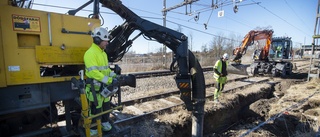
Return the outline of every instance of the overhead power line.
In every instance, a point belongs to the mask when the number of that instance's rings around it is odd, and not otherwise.
[[[234,19],[227,16],[224,16],[227,18],[234,21],[234,22],[238,22],[238,23],[248,27],[248,28],[252,28],[252,26],[246,24]]]
[[[221,30],[226,31],[233,33],[236,33],[241,34],[240,32],[236,32],[232,30],[223,29],[221,28],[215,27],[208,25],[207,27]],[[174,19],[190,23],[197,25],[202,26],[202,24],[194,23],[196,22],[190,22],[182,19],[171,17]],[[141,17],[149,19],[157,19],[162,20],[162,18],[156,17],[141,16]],[[207,33],[208,32],[202,31],[201,30],[192,28],[192,30],[195,30],[199,32],[204,32],[206,33],[203,34],[207,34],[212,36],[213,35],[215,34]],[[172,21],[168,21],[174,24],[179,25],[184,27],[186,26],[179,23]],[[188,28],[190,27],[185,27]]]
[[[166,16],[169,18],[185,22],[191,23],[199,26],[203,26],[203,24],[196,23],[194,22],[190,22],[190,21],[175,17],[171,16]],[[156,13],[152,12],[139,9],[131,7],[128,8],[143,12],[155,15],[162,16],[161,14]],[[216,27],[209,25],[207,25],[208,28],[212,28],[221,30],[230,32],[234,33],[236,31],[232,30],[222,29],[223,28]],[[155,19],[164,19],[162,18],[154,17],[144,16],[140,16],[144,18]],[[175,22],[174,24],[181,25],[179,24]],[[240,32],[236,32],[236,33],[241,34]],[[239,24],[243,24],[245,23],[241,23]],[[237,21],[238,23],[240,22],[238,21]],[[174,11],[169,11],[172,12]],[[246,26],[248,26],[247,24]]]
[[[221,37],[221,36],[210,33],[196,29],[194,29],[194,28],[183,25],[169,20],[167,20],[168,22],[178,25],[182,26],[189,29],[203,33],[209,35],[216,37],[220,37],[225,39],[234,41],[236,40],[232,39],[225,37]],[[238,42],[242,42],[240,41],[235,41]]]
[[[301,19],[300,15],[299,17],[298,15],[295,11],[289,4],[286,0],[284,0],[285,2],[288,6],[293,12],[300,20],[306,27],[307,28],[311,30],[313,30]]]
[[[167,21],[173,24],[179,25],[189,29],[192,30],[208,35],[216,37],[222,37],[211,33],[210,33],[196,29],[180,24],[173,21]],[[59,6],[49,5],[38,3],[32,3],[35,5],[47,7],[51,7],[55,8],[66,9],[70,10],[71,9],[75,9],[75,8]],[[200,24],[193,22],[192,22],[178,18],[174,17],[168,16],[166,16],[173,19],[182,21],[190,23],[201,26],[204,24]],[[144,12],[155,15],[157,15],[161,16],[161,14],[159,14],[152,12],[139,9],[131,7],[128,8]],[[236,31],[232,30],[229,30],[220,28],[207,25],[207,27],[221,30],[226,31],[233,33]],[[163,18],[153,17],[146,16],[142,16],[140,17],[151,19],[157,19],[161,20]],[[118,15],[112,12],[99,12],[101,13],[114,15]],[[83,9],[81,11],[89,12],[93,12],[93,10],[89,10]],[[223,38],[231,40],[231,39],[224,37]],[[239,32],[235,32],[240,34],[242,34]]]
[[[187,15],[192,16],[190,15],[196,14],[194,17],[188,20],[189,22],[191,19],[195,19],[196,23],[199,19],[199,16],[202,12],[202,14],[208,11],[211,11],[208,18],[206,22],[203,23],[205,29],[207,29],[208,28],[211,17],[212,14],[214,9],[220,8],[231,5],[239,7],[239,6],[243,6],[256,4],[260,2],[258,2],[243,4],[244,1],[247,1],[245,0],[232,0],[234,1],[226,0],[217,1],[219,0],[213,1],[215,0],[211,1],[211,4],[208,4],[208,0],[205,4],[203,3],[196,2],[191,4],[194,5],[204,7],[204,8],[199,9],[199,8],[192,12],[191,12],[188,14]],[[237,20],[227,17],[226,18],[228,19],[250,28],[251,29],[250,25],[248,25]],[[175,11],[170,11],[170,12],[183,15],[186,15],[186,14],[181,12]],[[232,32],[234,32],[233,30]]]
[[[295,28],[301,32],[302,32],[307,35],[311,37],[311,35],[310,35],[299,28],[290,23],[286,20],[282,18],[276,14],[274,13],[270,10],[263,6],[259,3],[257,5],[264,9],[273,15],[285,22],[291,26]],[[251,1],[256,2],[254,0]]]
[[[67,7],[59,6],[49,5],[38,3],[31,3],[34,5],[42,6],[47,7],[51,7],[55,8],[66,9],[70,10],[73,9],[77,9],[75,8]],[[100,10],[100,13],[108,14],[117,15],[117,14],[110,12],[101,12]],[[93,10],[89,10],[83,9],[80,11],[93,12]]]
[[[162,10],[162,12],[167,12],[180,7],[185,5],[190,4],[194,2],[198,1],[200,0],[187,0],[189,1],[185,1],[179,4],[172,7],[167,8]]]
[[[77,9],[75,8],[59,6],[49,5],[38,3],[32,3],[35,5],[47,7],[50,7],[57,8],[70,10],[71,9]],[[204,24],[200,24],[193,22],[192,22],[178,18],[170,16],[166,16],[169,18],[172,18],[173,19],[182,21],[190,23],[201,26]],[[161,14],[156,13],[152,12],[139,9],[131,7],[128,8],[133,9],[139,11],[144,12],[155,15],[161,16]],[[215,27],[208,25],[207,27],[221,30],[230,32],[234,32],[236,31],[233,31],[229,30],[216,27]],[[142,16],[140,17],[151,19],[161,19],[163,18],[153,17],[146,16]],[[99,12],[101,13],[113,15],[117,15],[116,13],[110,12]],[[81,11],[89,12],[93,12],[93,10],[89,10],[83,9]],[[240,32],[235,32],[237,33],[241,34]],[[177,24],[179,23],[175,23],[173,24]],[[211,35],[213,34],[208,34]],[[205,32],[204,34],[206,34]]]

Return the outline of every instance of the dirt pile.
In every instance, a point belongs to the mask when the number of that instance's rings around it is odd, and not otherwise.
[[[243,120],[238,124],[226,132],[218,135],[219,136],[239,136],[243,135],[250,136],[286,136],[295,137],[314,136],[319,135],[320,103],[320,85],[318,84],[320,80],[313,80],[309,82],[298,83],[294,81],[284,80],[275,86],[275,97],[270,99],[266,99],[260,100],[250,105],[249,108],[243,116],[244,116]]]

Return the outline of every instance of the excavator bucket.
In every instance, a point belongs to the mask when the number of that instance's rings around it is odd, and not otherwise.
[[[227,72],[230,74],[246,75],[248,75],[247,70],[250,66],[250,64],[240,64],[232,63],[234,64],[229,64],[227,68]]]

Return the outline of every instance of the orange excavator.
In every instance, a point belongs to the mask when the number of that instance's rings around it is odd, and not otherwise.
[[[293,66],[289,59],[292,57],[292,43],[291,38],[287,37],[272,37],[273,33],[273,30],[266,29],[264,30],[251,30],[244,38],[242,42],[239,47],[236,47],[233,51],[234,58],[231,60],[235,62],[233,66],[237,67],[241,66],[241,60],[242,56],[246,54],[248,47],[256,44],[256,46],[252,56],[253,62],[249,67],[246,67],[246,71],[249,76],[261,75],[270,74],[273,76],[279,76],[283,77],[291,74]]]
[[[266,41],[265,45],[261,51],[261,55],[260,53],[259,58],[260,60],[264,60],[267,59],[268,53],[269,55],[269,50],[271,43],[272,38],[273,30],[265,30],[259,31],[255,30],[251,30],[244,38],[241,45],[233,50],[233,55],[235,55],[233,61],[240,64],[241,63],[241,59],[244,54],[245,56],[248,47],[254,44],[254,41],[262,40],[265,39]]]

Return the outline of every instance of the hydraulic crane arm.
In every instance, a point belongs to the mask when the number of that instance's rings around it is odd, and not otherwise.
[[[159,25],[151,22],[147,20],[141,18],[126,7],[122,5],[121,1],[117,0],[100,0],[101,3],[106,7],[112,10],[127,21],[120,26],[118,26],[112,30],[111,35],[114,38],[111,38],[110,45],[106,52],[111,53],[118,54],[120,55],[112,55],[111,61],[119,61],[119,57],[123,56],[121,55],[122,51],[128,46],[132,44],[132,40],[128,40],[129,36],[133,33],[133,31],[137,30],[141,31],[140,35],[142,34],[146,37],[150,39],[154,39],[170,48],[174,53],[178,53],[180,57],[187,57],[188,51],[187,42],[187,38],[184,34]],[[119,45],[124,45],[120,47],[124,48],[120,49]]]
[[[180,90],[180,98],[185,102],[187,110],[195,110],[202,114],[205,96],[205,89],[203,73],[201,67],[196,59],[192,53],[188,49],[188,40],[186,36],[181,33],[159,25],[151,22],[147,20],[143,19],[134,13],[129,9],[122,4],[120,0],[100,0],[100,3],[105,7],[110,9],[126,20],[122,25],[114,27],[110,33],[111,37],[110,39],[110,43],[106,50],[110,62],[114,62],[119,61],[131,46],[133,40],[142,35],[146,38],[150,40],[155,40],[165,45],[172,50],[174,54],[174,58],[170,68],[171,72],[172,71],[177,71],[177,74],[175,78],[177,86]],[[136,30],[138,30],[142,33],[139,34],[131,40],[129,40],[129,36]],[[174,66],[176,62],[178,67],[176,70]],[[194,70],[193,73],[189,71]]]
[[[252,45],[254,41],[259,40],[266,39],[266,45],[261,49],[261,53],[260,54],[259,59],[266,59],[269,53],[269,48],[270,48],[273,31],[274,30],[263,30],[261,31],[251,30],[244,38],[240,46],[235,48],[233,51],[233,55],[235,55],[235,57],[232,61],[239,62],[243,55],[245,55],[248,47]]]

